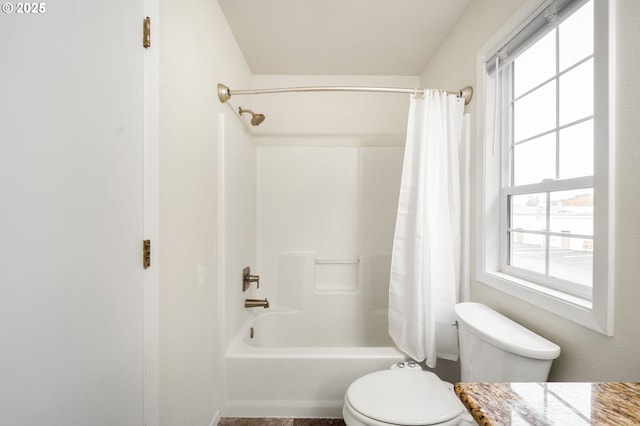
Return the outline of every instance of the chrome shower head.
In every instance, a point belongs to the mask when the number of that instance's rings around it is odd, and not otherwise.
[[[244,113],[248,113],[252,115],[251,123],[253,126],[257,126],[261,124],[265,119],[265,116],[262,114],[257,114],[252,111],[248,109],[244,109],[241,107],[239,107],[239,114],[241,115]]]

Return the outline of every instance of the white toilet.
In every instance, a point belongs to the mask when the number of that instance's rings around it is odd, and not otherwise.
[[[552,361],[560,355],[560,347],[507,318],[484,305],[477,303],[460,303],[454,307],[457,318],[460,350],[461,380],[466,382],[546,382]],[[347,390],[343,407],[343,416],[347,426],[425,426],[429,425],[448,426],[475,423],[454,392],[451,384],[441,381],[434,373],[411,369],[391,369],[368,374],[354,381]]]

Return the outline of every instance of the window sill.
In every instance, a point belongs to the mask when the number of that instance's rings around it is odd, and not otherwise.
[[[590,301],[547,288],[532,282],[500,272],[485,272],[479,274],[478,281],[528,303],[600,333],[611,336],[612,332],[606,321],[602,321],[593,305]]]

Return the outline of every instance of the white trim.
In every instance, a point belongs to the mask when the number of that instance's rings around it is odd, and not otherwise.
[[[594,199],[598,200],[594,207],[594,217],[602,218],[594,222],[594,299],[600,301],[598,305],[594,304],[594,313],[605,329],[605,334],[613,336],[614,286],[613,266],[614,262],[614,245],[611,237],[615,234],[614,222],[615,186],[615,115],[616,93],[615,22],[615,0],[604,1],[594,0],[594,14],[596,21],[594,36],[594,50],[601,52],[608,60],[594,63],[594,79],[603,83],[594,85],[594,99],[607,99],[609,103],[596,101],[594,105],[594,116],[605,117],[594,124],[594,140],[607,140],[611,142],[604,147],[600,144],[594,145],[594,174],[601,176],[594,183]],[[600,257],[605,260],[596,265],[596,251],[606,253]],[[596,282],[606,282],[607,286],[595,286]],[[599,34],[602,28],[607,34]],[[602,169],[607,171],[598,173]],[[604,90],[605,94],[599,94]]]
[[[213,367],[218,369],[221,379],[219,386],[222,397],[221,400],[226,407],[227,379],[225,354],[227,350],[227,336],[225,323],[226,311],[226,306],[224,302],[226,299],[226,281],[227,270],[226,266],[227,262],[226,251],[227,242],[226,235],[226,170],[225,166],[226,148],[226,114],[219,111],[218,116],[217,143],[217,170],[218,183],[217,190],[217,196],[218,216],[217,231],[218,239],[217,246],[218,278],[218,286],[217,303],[215,307],[218,313],[217,318],[217,322],[219,329],[217,334],[218,338],[216,342],[217,348],[217,364]],[[217,415],[220,415],[219,409]]]
[[[210,421],[210,426],[217,426],[221,419],[221,414],[220,410],[217,410],[211,422]]]
[[[510,186],[503,189],[504,195],[515,195],[562,191],[593,187],[594,183],[594,178],[591,176],[559,180],[552,180],[539,183],[529,184],[514,186]]]
[[[495,83],[495,77],[487,74],[485,64],[486,59],[492,51],[538,9],[541,0],[530,0],[479,50],[476,57],[477,89],[476,99],[481,109],[477,117],[477,132],[482,142],[478,157],[478,181],[476,230],[477,234],[476,253],[476,277],[478,281],[548,311],[609,336],[613,335],[613,244],[609,237],[614,235],[613,221],[614,167],[614,127],[613,115],[615,103],[614,60],[614,11],[615,1],[594,0],[594,14],[596,21],[596,31],[605,28],[609,36],[595,35],[594,51],[601,57],[609,57],[606,61],[599,60],[594,71],[595,85],[594,116],[601,118],[594,141],[611,141],[606,148],[595,142],[594,153],[595,163],[593,184],[596,201],[594,208],[594,263],[593,302],[539,285],[532,281],[501,272],[505,246],[502,240],[502,229],[506,229],[506,213],[502,180],[505,175],[504,169],[509,167],[509,153],[506,144],[501,143],[501,149],[491,152],[492,129],[488,123],[493,123],[493,106],[487,98]],[[559,181],[554,183],[523,186],[509,189],[510,194],[543,189],[558,190]],[[589,179],[580,178],[571,180],[571,184],[587,185]],[[597,101],[604,98],[608,99],[608,105]]]
[[[152,18],[151,47],[144,50],[144,172],[144,238],[152,241],[151,265],[144,273],[144,420],[144,426],[159,426],[159,420],[159,257],[159,91],[159,39],[158,34],[159,0],[143,0],[143,13]],[[141,16],[141,27],[144,16]]]
[[[478,277],[479,281],[533,305],[551,312],[559,316],[577,323],[585,327],[608,335],[613,335],[608,333],[599,320],[598,315],[594,314],[595,308],[590,306],[582,299],[561,293],[525,280],[498,272],[489,273],[483,271]]]
[[[560,292],[558,297],[573,301],[582,306],[592,308],[591,293],[591,287],[587,285],[563,280],[559,278],[520,268],[509,265],[503,265],[502,272],[507,276],[511,276],[516,280],[520,280],[535,288],[543,288],[551,290],[555,289]],[[574,296],[580,299],[580,302],[575,302],[573,298]]]
[[[470,165],[471,149],[470,145],[472,121],[470,113],[465,113],[463,117],[463,133],[461,141],[461,166],[462,176],[461,180],[462,194],[462,201],[461,205],[462,213],[462,247],[460,283],[458,298],[460,302],[465,302],[470,301],[470,276],[472,267],[471,262],[471,205],[471,169]]]

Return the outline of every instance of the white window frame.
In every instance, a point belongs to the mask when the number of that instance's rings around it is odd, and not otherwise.
[[[506,239],[503,235],[508,219],[504,191],[508,191],[505,181],[510,174],[510,160],[508,138],[493,135],[495,77],[488,74],[484,63],[489,58],[549,4],[549,0],[530,0],[478,51],[476,63],[478,95],[477,133],[479,137],[476,213],[476,279],[480,282],[605,335],[613,336],[613,262],[614,150],[615,140],[614,129],[615,83],[614,79],[615,13],[615,0],[594,0],[594,81],[594,178],[578,178],[594,188],[594,217],[593,290],[591,299],[570,294],[536,281],[535,274],[520,274],[505,266],[506,250]]]

